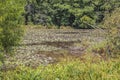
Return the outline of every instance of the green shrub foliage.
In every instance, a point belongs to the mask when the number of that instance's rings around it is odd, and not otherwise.
[[[112,53],[115,55],[120,55],[120,30],[119,32],[120,26],[120,9],[119,8],[115,10],[111,13],[112,14],[107,15],[104,21],[104,26],[106,27],[103,27],[107,29],[107,36],[108,44],[107,44],[110,51]]]
[[[21,26],[20,26],[23,20],[22,19],[21,13],[22,14],[24,10],[23,4],[24,6],[23,2],[25,1],[17,0],[0,0],[0,54],[2,53],[6,53],[11,54],[9,53],[13,50],[12,48],[18,44],[20,40],[22,35],[23,35],[23,31]]]

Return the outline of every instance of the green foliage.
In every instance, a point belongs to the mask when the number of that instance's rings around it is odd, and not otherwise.
[[[16,46],[19,42],[21,38],[22,34],[23,36],[23,31],[21,26],[19,25],[21,25],[23,20],[22,19],[21,13],[22,15],[23,11],[24,7],[23,9],[24,4],[23,6],[24,0],[23,2],[20,0],[0,0],[0,54],[2,57],[1,53],[6,53],[10,54],[13,47],[14,46]]]
[[[119,37],[120,33],[120,30],[119,32],[120,26],[119,22],[120,24],[120,16],[119,12],[120,14],[120,9],[119,8],[115,8],[117,9],[115,10],[110,14],[107,14],[105,17],[103,22],[102,23],[102,27],[100,27],[106,30],[103,30],[103,32],[105,36],[106,40],[105,38],[105,41],[103,41],[94,45],[90,48],[89,47],[88,52],[92,52],[91,51],[96,53],[100,53],[99,54],[104,56],[104,57],[108,56],[106,57],[110,56],[115,57],[119,57],[120,53],[120,35]]]
[[[106,34],[108,43],[107,44],[109,49],[112,54],[113,52],[113,55],[120,55],[120,36],[118,35],[120,35],[119,31],[120,27],[120,16],[119,12],[120,14],[120,9],[119,8],[117,9],[111,14],[106,16],[105,20],[104,21],[104,26],[106,27],[103,27],[107,29],[107,36]]]
[[[119,80],[120,78],[119,73],[120,75],[120,64],[119,59],[117,60],[107,61],[109,62],[105,61],[98,60],[98,57],[93,63],[93,61],[89,59],[88,61],[86,60],[85,62],[77,60],[70,61],[66,61],[59,63],[55,65],[41,66],[35,69],[33,69],[29,67],[18,67],[14,70],[5,72],[1,72],[0,77],[3,80],[17,80],[15,79],[20,80]]]
[[[120,7],[120,2],[117,0],[112,0],[108,1],[104,0],[56,0],[58,1],[54,0],[32,0],[31,3],[35,5],[35,13],[32,15],[35,15],[35,19],[34,19],[36,24],[49,25],[56,25],[60,27],[61,26],[71,26],[75,28],[92,28],[91,24],[92,25],[94,25],[99,23],[104,20],[103,19],[106,13],[111,13],[115,8]]]

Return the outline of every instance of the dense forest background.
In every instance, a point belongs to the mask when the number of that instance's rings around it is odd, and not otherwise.
[[[118,0],[31,0],[26,2],[25,13],[26,23],[26,25],[28,21],[30,21],[34,24],[40,24],[46,26],[53,25],[58,26],[58,29],[61,26],[70,26],[76,28],[94,28],[94,26],[99,24],[103,21],[104,17],[108,14],[111,14],[115,9],[120,7],[120,1]],[[27,17],[28,16],[30,17]]]

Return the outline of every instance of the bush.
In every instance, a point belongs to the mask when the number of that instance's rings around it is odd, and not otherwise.
[[[107,42],[109,54],[110,53],[114,55],[120,55],[120,36],[118,35],[120,35],[119,31],[120,27],[120,16],[119,12],[120,14],[120,9],[119,8],[115,10],[115,12],[114,10],[112,14],[106,16],[106,17],[104,21],[104,28],[108,29],[106,30],[107,34],[106,37],[107,35]]]
[[[20,0],[7,0],[3,1],[4,0],[0,1],[0,54],[1,52],[5,54],[10,54],[13,49],[13,45],[14,46],[18,45],[21,38],[23,34],[23,31],[21,26],[19,25],[21,25],[23,20],[22,21],[22,17],[21,15],[23,12],[23,4],[24,0],[23,2]],[[2,56],[1,53],[0,55]]]

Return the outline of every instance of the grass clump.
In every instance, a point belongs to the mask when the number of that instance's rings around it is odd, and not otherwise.
[[[108,56],[107,51],[107,41],[101,41],[103,42],[96,43],[88,48],[87,51],[89,53],[93,53],[102,55],[107,57]]]

